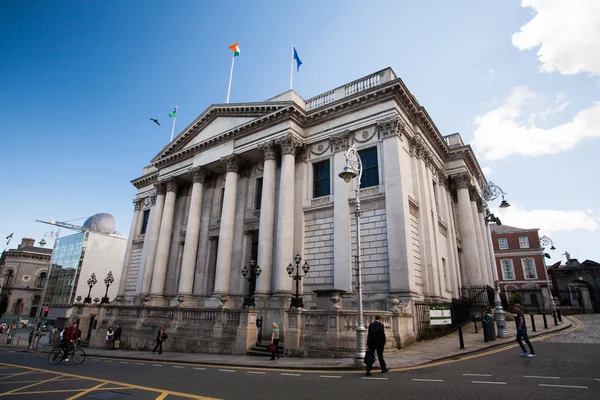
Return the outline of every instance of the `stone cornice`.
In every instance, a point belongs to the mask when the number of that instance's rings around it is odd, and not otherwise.
[[[158,170],[151,173],[144,175],[131,181],[132,185],[138,189],[142,188],[142,187],[156,183],[158,180],[159,174]]]
[[[484,175],[476,159],[473,151],[470,145],[466,145],[456,148],[452,148],[450,152],[448,157],[448,161],[460,160],[464,160],[467,167],[477,182],[479,182]]]
[[[51,253],[47,254],[36,253],[26,252],[20,252],[8,250],[4,255],[5,263],[8,263],[10,258],[29,259],[43,261],[50,261],[51,257]]]

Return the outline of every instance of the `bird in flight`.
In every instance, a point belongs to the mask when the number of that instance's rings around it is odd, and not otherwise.
[[[150,118],[150,120],[157,124],[159,127],[160,125],[160,124],[158,120],[156,119]]]

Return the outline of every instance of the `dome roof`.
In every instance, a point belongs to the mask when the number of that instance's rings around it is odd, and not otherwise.
[[[109,214],[105,213],[99,213],[94,215],[87,219],[83,225],[83,227],[90,231],[108,234],[112,234],[115,230],[115,220],[113,216]]]

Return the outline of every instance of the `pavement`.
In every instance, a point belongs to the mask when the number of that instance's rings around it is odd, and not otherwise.
[[[314,358],[282,357],[277,360],[272,360],[268,357],[213,354],[203,353],[170,353],[166,344],[162,355],[154,354],[150,351],[140,351],[119,349],[115,350],[106,350],[91,348],[85,348],[86,355],[97,358],[177,363],[184,364],[198,364],[239,367],[296,370],[356,370],[351,357],[345,358]],[[463,328],[464,349],[460,349],[458,332],[431,340],[418,342],[401,350],[385,353],[385,359],[389,369],[395,369],[412,368],[429,364],[439,361],[461,357],[494,348],[510,345],[516,346],[514,322],[507,320],[508,338],[497,338],[493,341],[485,342],[480,322],[477,334],[472,322]],[[568,317],[563,316],[563,321],[555,327],[552,317],[548,318],[548,329],[544,328],[542,315],[534,315],[536,332],[532,331],[531,318],[527,316],[528,333],[530,338],[544,336],[570,328],[576,323]],[[21,340],[14,340],[15,345],[19,341],[19,346],[9,346],[27,352],[27,340],[30,329],[16,330],[15,337],[21,337]],[[38,351],[43,352],[48,352],[50,347],[47,335],[41,339]],[[9,347],[4,344],[0,347]]]

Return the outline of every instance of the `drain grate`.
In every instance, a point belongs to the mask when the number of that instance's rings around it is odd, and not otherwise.
[[[112,400],[121,398],[125,396],[129,396],[131,395],[127,393],[108,391],[106,392],[98,393],[86,396],[88,398],[98,400]]]

